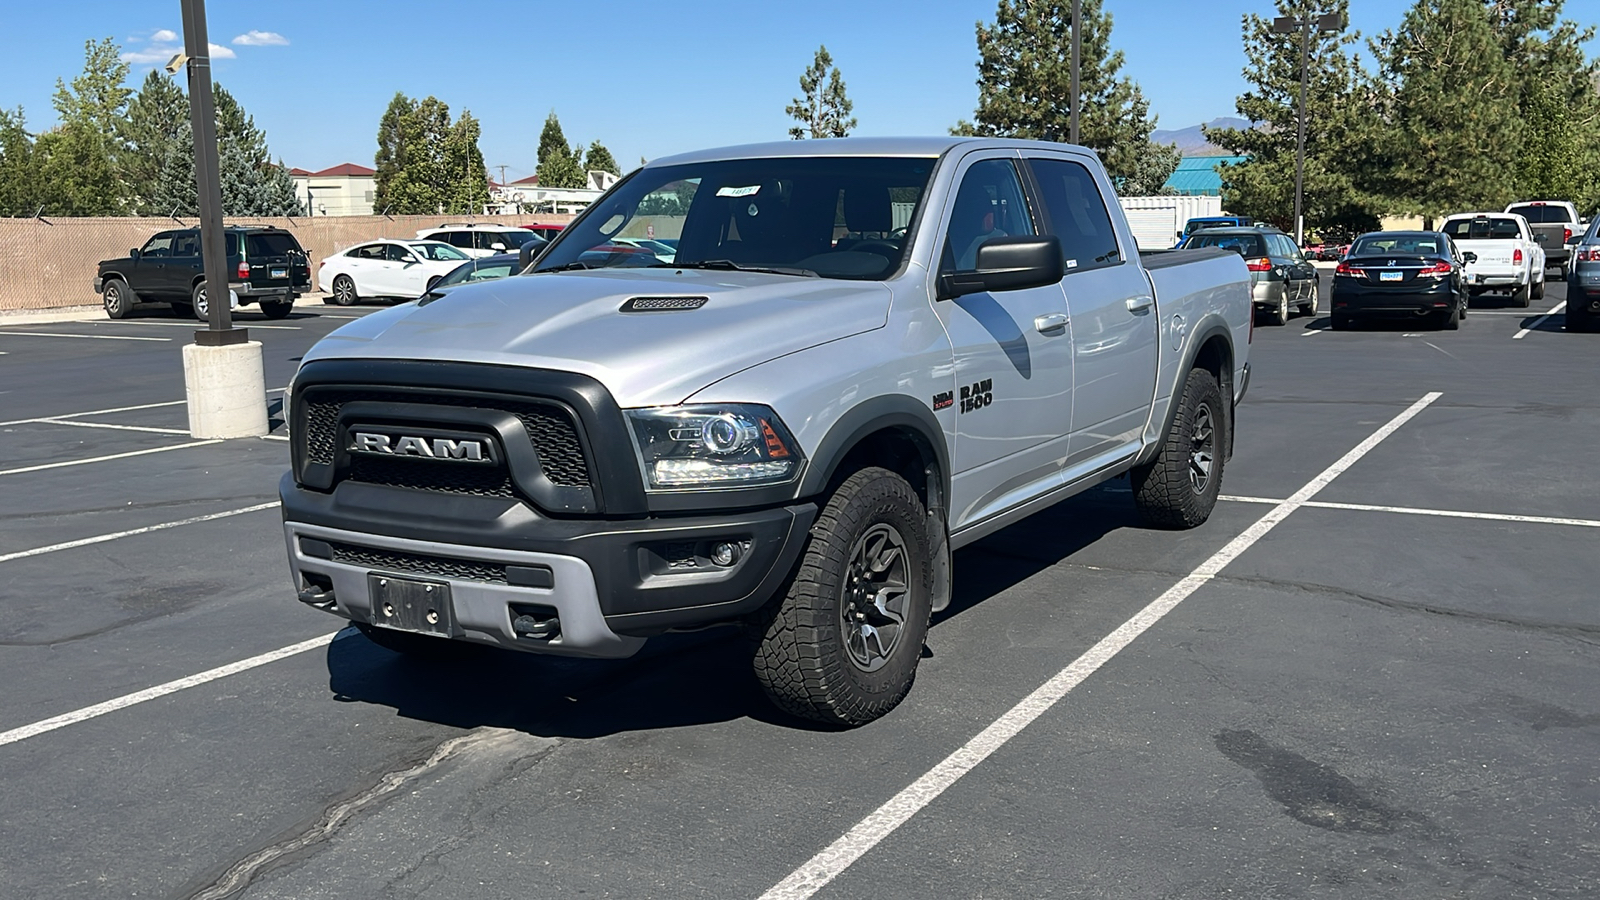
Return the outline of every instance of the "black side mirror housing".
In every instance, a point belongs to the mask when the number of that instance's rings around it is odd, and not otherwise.
[[[1059,237],[1053,236],[1012,236],[992,238],[979,247],[976,255],[975,270],[943,274],[938,279],[938,299],[950,299],[973,293],[1017,290],[1045,286],[1060,282],[1065,272]]]
[[[531,241],[523,244],[518,250],[519,267],[519,271],[524,271],[530,266],[539,246],[543,246],[538,242]]]
[[[1478,257],[1476,253],[1471,251],[1464,251],[1462,255],[1463,259],[1466,263],[1473,263],[1477,261]]]
[[[134,260],[138,260],[140,257],[140,250],[136,249],[130,249],[129,253],[129,257]]]

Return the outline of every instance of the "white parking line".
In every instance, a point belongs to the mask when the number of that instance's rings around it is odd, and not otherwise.
[[[206,325],[197,321],[192,324],[177,322],[142,321],[118,320],[116,321],[97,321],[90,323],[97,326],[146,326],[186,328],[192,331],[205,329]],[[251,322],[239,322],[235,320],[234,325],[240,328],[278,330],[301,330],[301,326],[268,325],[258,324]]]
[[[336,633],[324,635],[193,675],[0,733],[0,747],[81,722],[265,665],[310,650],[326,646],[334,641],[358,633],[353,629],[346,629]]]
[[[186,443],[77,460],[71,460],[10,469],[0,470],[0,476],[82,465],[175,450],[221,443],[221,439],[210,439]]]
[[[77,413],[13,420],[0,422],[0,427],[12,425],[32,423],[47,420],[53,421],[68,419],[74,419],[90,416],[158,408],[186,404],[187,400],[177,400],[154,403],[101,409]],[[267,394],[283,393],[284,388],[266,390]]]
[[[1307,508],[1355,511],[1380,512],[1399,514],[1536,524],[1544,524],[1600,528],[1600,520],[1511,514],[1482,513],[1478,512],[1317,501],[1304,503]],[[1276,504],[1283,501],[1268,498],[1226,495],[1218,498],[1225,501],[1255,504]]]
[[[1532,330],[1536,329],[1544,322],[1554,315],[1561,312],[1565,309],[1566,301],[1563,301],[1553,308],[1533,321],[1529,326],[1517,332],[1512,339],[1515,340],[1523,339]]]
[[[1433,391],[1407,408],[1288,498],[1277,505],[1199,567],[988,726],[986,728],[761,896],[761,900],[803,900],[812,896],[967,773],[976,767],[1206,583],[1287,517],[1441,395]]]
[[[1303,330],[1300,336],[1302,337],[1316,335],[1322,333],[1329,329],[1318,328],[1314,329],[1309,329]]]
[[[33,337],[66,338],[110,340],[170,342],[173,338],[159,337],[99,335],[6,331],[0,331],[0,337],[26,336]]]
[[[289,436],[269,434],[267,435],[263,435],[262,438],[267,440],[284,441],[286,442],[290,440]]]
[[[84,422],[64,419],[53,419],[45,418],[31,421],[40,424],[48,424],[92,428],[119,430],[178,435],[189,435],[189,430],[179,429],[99,423]]]
[[[277,508],[280,504],[279,500],[241,508],[214,513],[119,532],[111,533],[0,555],[0,563],[117,540],[122,538],[156,532],[187,525],[216,520],[262,510]]]

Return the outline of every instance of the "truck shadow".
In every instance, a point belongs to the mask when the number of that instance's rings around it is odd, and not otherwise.
[[[394,655],[355,633],[330,644],[325,657],[333,700],[392,707],[399,716],[466,729],[485,726],[513,729],[544,737],[593,738],[624,732],[708,724],[748,718],[789,729],[819,731],[832,729],[779,712],[766,700],[750,672],[748,635],[733,627],[654,637],[637,656],[623,660],[584,660],[537,656],[487,648],[451,662],[423,661]],[[939,625],[1055,565],[1117,529],[1140,526],[1123,481],[1117,481],[1055,506],[956,553],[955,592],[951,605],[933,618],[933,638]]]

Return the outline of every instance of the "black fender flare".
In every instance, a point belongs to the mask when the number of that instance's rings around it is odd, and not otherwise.
[[[1161,439],[1144,448],[1136,460],[1135,465],[1147,465],[1159,450],[1167,434],[1169,434],[1180,407],[1180,393],[1188,373],[1195,367],[1200,349],[1213,338],[1220,336],[1228,348],[1229,359],[1220,376],[1220,386],[1229,401],[1227,412],[1227,433],[1228,437],[1227,458],[1231,458],[1234,438],[1234,408],[1236,401],[1232,388],[1234,376],[1233,368],[1234,350],[1231,331],[1224,322],[1214,321],[1201,331],[1196,332],[1190,339],[1184,349],[1182,358],[1173,387],[1173,396],[1164,417],[1162,427],[1157,433]]]

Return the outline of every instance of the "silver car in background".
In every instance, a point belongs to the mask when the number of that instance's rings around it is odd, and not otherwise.
[[[1251,227],[1206,228],[1189,236],[1185,244],[1185,249],[1219,248],[1235,251],[1244,258],[1251,277],[1253,305],[1257,311],[1266,313],[1267,322],[1277,325],[1287,325],[1292,308],[1307,316],[1315,315],[1318,296],[1319,276],[1314,266],[1286,233],[1273,228]]]

